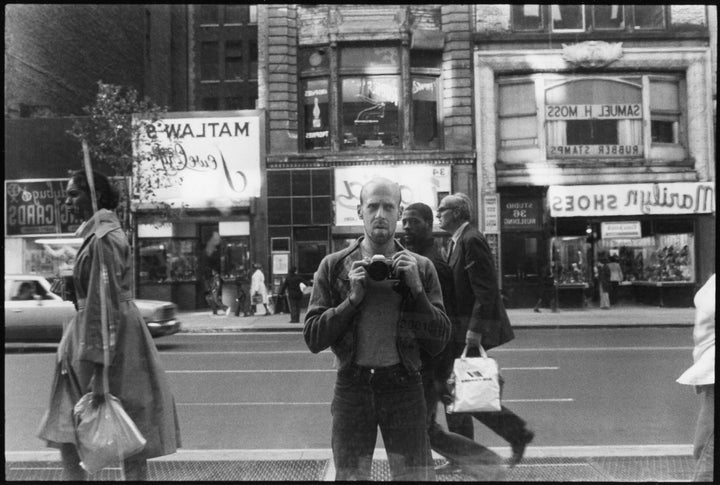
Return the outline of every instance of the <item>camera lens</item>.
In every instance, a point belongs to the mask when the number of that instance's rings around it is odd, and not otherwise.
[[[378,281],[382,281],[387,279],[390,270],[387,264],[383,261],[374,261],[365,267],[371,279]]]

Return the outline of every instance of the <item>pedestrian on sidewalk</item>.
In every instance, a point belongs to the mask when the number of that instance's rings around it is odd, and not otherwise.
[[[466,194],[457,193],[444,197],[438,206],[437,215],[441,229],[452,235],[448,252],[448,263],[453,272],[455,295],[455,317],[458,321],[453,341],[453,358],[459,358],[466,345],[470,350],[467,356],[479,355],[479,345],[488,350],[512,340],[514,336],[500,293],[491,252],[485,237],[471,224],[472,202]],[[504,405],[499,412],[459,413],[451,415],[448,424],[449,429],[470,439],[475,438],[472,417],[483,423],[511,445],[512,453],[509,463],[512,467],[521,461],[526,447],[534,437],[534,433],[527,428],[525,421]],[[450,462],[441,471],[453,472],[458,464]]]
[[[435,356],[443,349],[449,339],[451,323],[444,311],[441,289],[434,266],[427,258],[410,252],[394,239],[395,229],[402,212],[400,186],[386,178],[373,178],[361,188],[358,215],[364,226],[364,235],[347,248],[324,257],[315,275],[308,312],[305,319],[304,336],[309,349],[315,354],[331,346],[338,369],[332,405],[332,448],[337,480],[369,480],[378,427],[381,431],[387,452],[392,480],[426,481],[435,479],[426,423],[426,409],[421,374],[420,348]]]
[[[254,264],[255,271],[251,278],[251,313],[254,314],[257,310],[258,305],[262,304],[265,310],[265,316],[272,315],[267,306],[268,302],[268,293],[267,288],[265,285],[265,278],[262,269],[262,265],[258,263]]]
[[[297,274],[297,268],[293,266],[290,268],[288,276],[284,280],[279,292],[280,297],[287,295],[288,302],[291,318],[289,323],[300,323],[300,308],[303,296],[303,291],[300,285],[308,285],[308,282],[303,278]]]
[[[600,309],[610,309],[611,273],[606,253],[602,253],[600,256],[600,261],[598,267],[598,285],[600,304]]]
[[[693,455],[696,460],[696,466],[693,481],[713,481],[714,467],[714,376],[715,354],[715,275],[714,273],[696,294],[694,300],[696,312],[693,336],[694,341],[693,358],[694,364],[677,379],[677,383],[694,386],[696,392],[700,397],[700,407],[694,439]]]
[[[451,345],[447,345],[439,355],[433,357],[421,349],[421,357],[423,364],[421,371],[426,400],[428,433],[432,449],[450,461],[459,464],[465,472],[480,480],[496,480],[503,472],[501,456],[469,438],[443,429],[436,419],[438,403],[448,401],[451,397],[448,392],[447,382],[452,372],[454,359]],[[407,248],[414,252],[426,257],[432,262],[437,272],[442,291],[446,312],[452,323],[458,322],[454,317],[455,302],[453,276],[451,270],[433,239],[433,210],[425,203],[414,203],[405,208],[402,217],[402,225],[404,232],[404,242]],[[446,421],[452,420],[451,415],[445,413]],[[452,332],[458,332],[453,326]]]
[[[78,312],[65,329],[57,353],[49,407],[41,421],[38,434],[50,447],[59,448],[63,467],[62,480],[82,481],[88,478],[80,464],[73,420],[73,408],[84,393],[92,392],[96,403],[104,399],[103,378],[104,359],[101,326],[101,290],[107,286],[109,294],[107,313],[114,317],[109,327],[110,361],[109,372],[109,391],[122,402],[123,407],[147,441],[145,448],[137,454],[125,459],[123,464],[126,480],[147,480],[147,459],[172,454],[180,445],[178,419],[174,400],[156,348],[143,319],[132,298],[132,255],[126,236],[114,211],[118,204],[118,193],[105,176],[95,171],[93,175],[98,211],[94,211],[87,177],[84,171],[75,171],[68,181],[66,206],[84,222],[75,234],[84,239],[74,263],[73,278],[78,304]],[[100,253],[102,251],[105,268],[101,268]],[[103,283],[103,272],[108,279]]]
[[[221,239],[218,231],[213,231],[212,236],[208,239],[200,252],[198,265],[199,277],[203,287],[204,297],[213,315],[217,315],[219,310],[223,314],[226,309],[222,301],[221,293],[222,285],[222,281],[220,277],[220,252],[219,247],[221,243]]]

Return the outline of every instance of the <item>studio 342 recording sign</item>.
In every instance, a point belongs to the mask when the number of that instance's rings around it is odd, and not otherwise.
[[[68,211],[68,207],[64,204],[67,179],[26,179],[5,181],[5,236],[24,236],[73,234],[82,222]]]

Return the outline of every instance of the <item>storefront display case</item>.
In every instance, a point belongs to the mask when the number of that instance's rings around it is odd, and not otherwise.
[[[598,241],[596,248],[598,257],[606,256],[611,259],[616,259],[622,271],[622,279],[619,286],[632,287],[634,297],[637,301],[662,306],[675,303],[683,305],[691,298],[696,283],[695,260],[695,242],[693,233],[659,234],[633,239],[608,239]]]
[[[138,294],[139,298],[153,299],[178,302],[180,309],[194,309],[197,275],[197,240],[190,238],[150,238],[139,240],[138,246],[139,262]]]
[[[587,303],[587,293],[592,277],[591,263],[589,259],[591,248],[585,237],[570,236],[572,237],[552,237],[550,243],[550,259],[554,277],[554,283],[558,293],[558,305],[563,306],[574,306],[585,307]]]

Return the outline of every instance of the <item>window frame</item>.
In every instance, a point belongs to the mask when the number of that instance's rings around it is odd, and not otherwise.
[[[685,89],[685,80],[682,74],[633,73],[610,75],[569,75],[545,73],[538,73],[525,76],[512,76],[497,78],[495,82],[496,98],[496,133],[497,161],[505,163],[529,163],[533,161],[548,162],[561,162],[571,160],[578,160],[583,162],[652,160],[657,158],[667,161],[683,161],[689,154],[689,141],[687,137],[687,103]],[[547,90],[560,84],[592,79],[636,84],[629,79],[639,79],[643,109],[642,122],[642,140],[643,152],[641,156],[625,156],[605,157],[601,156],[573,157],[553,157],[548,154],[548,121],[545,116],[547,104],[545,94]],[[515,116],[501,116],[503,99],[501,86],[506,85],[530,83],[535,82],[535,95],[537,126],[537,143],[513,146],[505,144],[507,140],[501,138],[503,120]],[[677,84],[678,110],[651,110],[652,80]],[[673,121],[676,125],[673,143],[652,141],[652,120]]]
[[[540,26],[536,29],[522,28],[518,25],[519,19],[517,9],[522,8],[525,4],[512,4],[510,14],[510,28],[511,32],[527,35],[542,33],[551,33],[560,35],[597,32],[602,33],[622,32],[627,33],[640,33],[665,31],[670,28],[670,5],[658,4],[662,9],[662,26],[654,27],[644,27],[638,26],[636,21],[637,15],[636,7],[642,7],[646,5],[618,4],[623,10],[624,26],[616,28],[599,28],[595,26],[595,7],[600,5],[588,4],[581,5],[584,25],[582,29],[557,29],[553,28],[552,9],[554,5],[569,5],[567,4],[539,4],[540,14]]]
[[[306,81],[313,79],[327,79],[329,90],[329,106],[328,110],[330,143],[328,147],[319,149],[306,148],[305,141],[307,131],[305,120],[307,116],[303,89],[298,89],[299,125],[298,147],[301,152],[308,153],[322,151],[352,153],[386,153],[390,151],[440,149],[444,147],[442,116],[442,80],[441,55],[438,67],[411,67],[411,51],[409,47],[398,42],[369,42],[360,44],[343,43],[327,45],[306,46],[302,49],[315,50],[324,50],[328,60],[324,66],[316,67],[305,66],[301,58],[298,63],[299,86],[304,86]],[[370,147],[344,147],[343,104],[343,80],[350,78],[369,77],[397,76],[398,82],[398,104],[397,145]],[[435,113],[438,138],[437,147],[416,142],[414,138],[414,124],[412,81],[417,76],[435,78],[437,88]],[[342,60],[343,50],[348,48],[366,49],[391,48],[397,50],[398,64],[391,66],[343,66]],[[336,65],[335,69],[330,68],[331,64]]]

